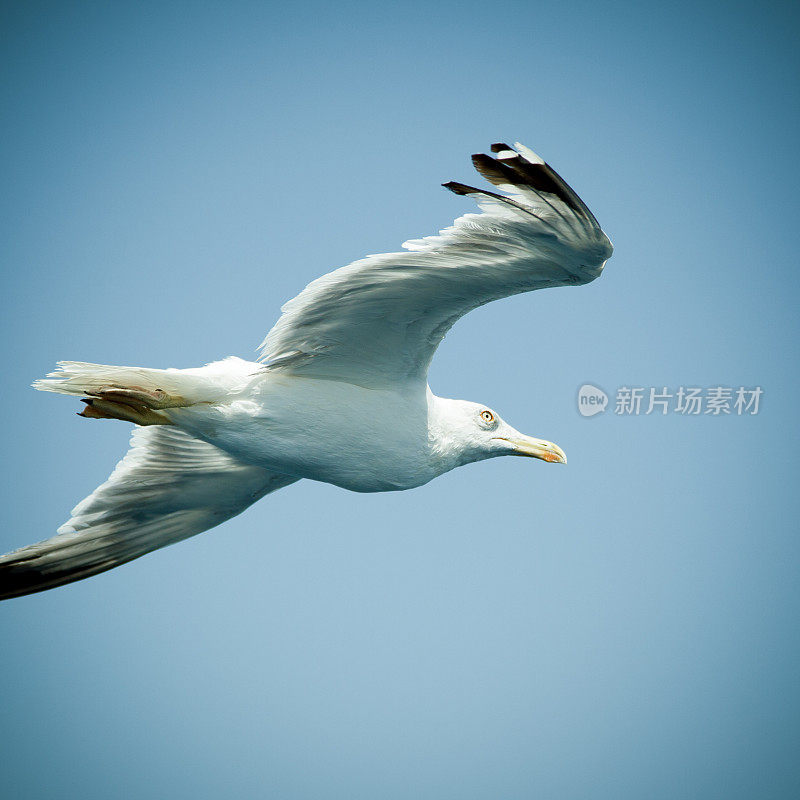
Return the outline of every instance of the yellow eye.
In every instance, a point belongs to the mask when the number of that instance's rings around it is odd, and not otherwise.
[[[494,422],[495,418],[493,414],[487,410],[483,410],[480,415],[484,422],[489,423]]]

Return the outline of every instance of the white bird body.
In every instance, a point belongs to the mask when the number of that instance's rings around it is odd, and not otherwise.
[[[436,397],[427,385],[427,370],[437,346],[458,318],[486,302],[533,289],[587,283],[599,275],[613,248],[592,214],[568,185],[536,155],[522,145],[495,144],[495,157],[473,155],[476,169],[506,193],[502,195],[453,182],[444,185],[456,194],[475,197],[484,213],[464,215],[437,236],[406,242],[404,252],[369,256],[319,278],[283,307],[283,314],[263,342],[258,363],[233,357],[194,369],[156,369],[63,362],[34,388],[80,397],[86,405],[81,416],[135,422],[131,448],[106,482],[76,506],[57,536],[0,557],[0,600],[38,591],[90,576],[220,524],[267,494],[304,478],[330,483],[356,492],[394,491],[417,487],[460,465],[502,455],[522,455],[565,464],[564,452],[551,442],[523,435],[482,404]]]
[[[260,363],[238,362],[237,369],[250,370],[253,377],[245,386],[231,392],[225,402],[213,405],[198,405],[164,411],[179,427],[250,464],[299,478],[311,478],[360,492],[371,492],[406,489],[423,484],[447,469],[431,444],[428,422],[430,401],[435,406],[437,399],[417,384],[407,383],[392,389],[369,389],[340,381],[290,376],[267,370]]]

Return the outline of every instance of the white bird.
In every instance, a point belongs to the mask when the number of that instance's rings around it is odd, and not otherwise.
[[[455,193],[475,198],[483,213],[465,214],[438,235],[405,242],[406,251],[369,256],[318,278],[282,308],[282,315],[262,343],[258,363],[232,357],[194,369],[151,369],[59,361],[56,371],[32,385],[37,389],[82,397],[84,417],[135,422],[130,449],[106,482],[73,509],[71,519],[51,538],[0,557],[0,598],[16,597],[91,576],[218,525],[266,495],[305,477],[360,492],[403,490],[419,486],[460,465],[501,455],[518,455],[565,463],[565,453],[553,443],[521,434],[483,404],[437,397],[427,385],[427,371],[435,350],[451,326],[465,313],[487,302],[534,289],[586,283],[599,276],[613,247],[586,206],[562,179],[530,149],[518,145],[492,144],[493,157],[479,153],[471,159],[479,172],[506,194],[450,182],[443,185]]]

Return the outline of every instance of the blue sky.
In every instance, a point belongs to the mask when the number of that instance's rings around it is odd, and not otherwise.
[[[429,379],[437,394],[486,402],[526,433],[554,440],[570,455],[567,468],[509,458],[474,464],[407,493],[362,496],[306,481],[279,492],[218,529],[98,577],[0,606],[4,696],[2,770],[9,797],[331,798],[786,798],[800,791],[797,671],[798,648],[797,245],[798,15],[790,4],[407,3],[394,8],[363,4],[208,4],[6,4],[2,11],[0,230],[6,350],[2,551],[47,537],[107,474],[126,449],[129,425],[81,421],[75,403],[27,388],[61,359],[188,368],[231,354],[249,358],[284,302],[322,272],[440,229],[471,205],[438,187],[444,180],[474,181],[468,155],[496,141],[520,139],[548,159],[588,203],[617,247],[602,279],[590,285],[516,297],[475,311],[457,325],[437,353]],[[588,381],[614,394],[620,386],[762,386],[758,416],[578,415],[575,394]]]

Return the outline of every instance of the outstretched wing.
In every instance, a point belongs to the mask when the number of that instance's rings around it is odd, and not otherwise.
[[[540,288],[587,283],[599,275],[613,248],[590,211],[570,187],[534,153],[517,142],[514,150],[505,144],[491,145],[496,156],[473,155],[473,164],[482,175],[504,191],[504,195],[453,182],[443,185],[457,194],[473,197],[484,213],[465,214],[438,235],[403,243],[407,251],[367,257],[316,279],[282,308],[283,314],[262,343],[260,358],[268,367],[302,375],[342,380],[369,387],[380,387],[408,380],[425,380],[434,351],[450,327],[465,313],[492,300]]]
[[[131,441],[131,448],[106,481],[72,510],[72,518],[58,529],[58,535],[0,557],[0,600],[51,588],[90,576],[130,561],[149,552],[202,532],[238,514],[266,494],[293,483],[298,479],[241,463],[216,447],[169,426],[135,428]]]

